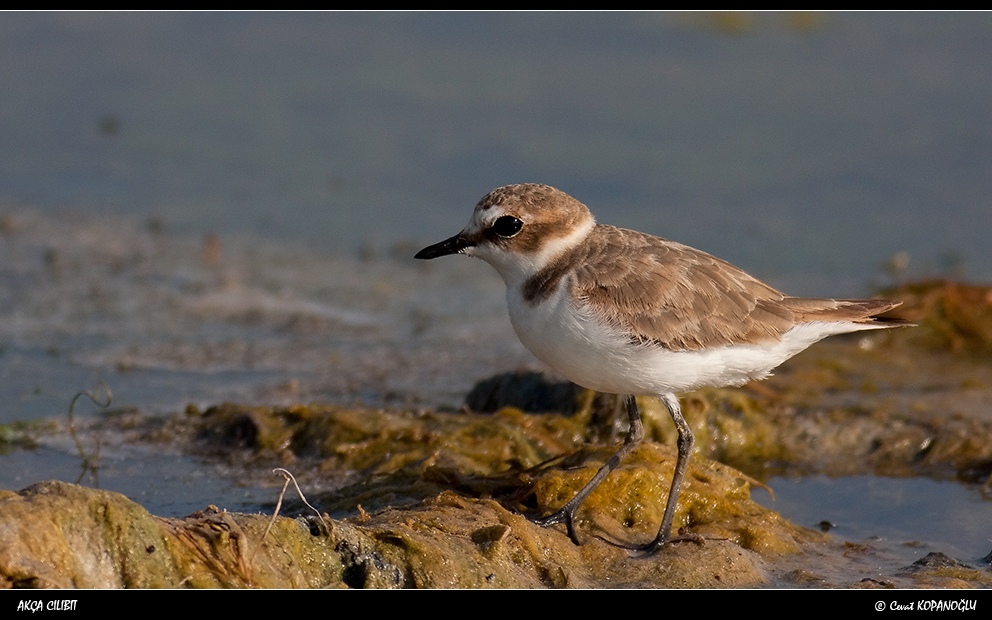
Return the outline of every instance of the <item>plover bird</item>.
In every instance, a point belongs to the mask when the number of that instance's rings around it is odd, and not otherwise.
[[[643,428],[634,395],[656,395],[666,406],[678,430],[678,456],[663,518],[655,539],[639,548],[653,552],[669,542],[675,509],[694,439],[675,394],[707,386],[732,386],[767,377],[775,367],[826,336],[906,325],[903,321],[879,316],[902,302],[882,299],[860,300],[811,299],[787,296],[729,263],[688,246],[643,233],[596,223],[587,206],[560,190],[542,184],[519,184],[496,188],[480,200],[467,227],[455,236],[420,250],[414,258],[429,259],[451,254],[463,254],[483,259],[495,268],[505,283],[509,316],[518,338],[538,358],[571,382],[596,391],[624,395],[631,429],[616,453],[571,500],[555,513],[536,521],[543,526],[565,522],[570,539],[579,544],[574,524],[577,507],[643,438]]]

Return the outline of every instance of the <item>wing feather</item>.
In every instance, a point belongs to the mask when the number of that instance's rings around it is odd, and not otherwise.
[[[876,315],[895,307],[899,302],[884,300],[851,300],[809,299],[789,297],[727,262],[685,245],[641,233],[598,224],[586,242],[574,248],[532,278],[525,288],[525,296],[532,300],[545,296],[565,277],[573,294],[636,342],[654,342],[677,352],[739,344],[751,344],[776,340],[798,323],[806,321],[850,321],[856,323],[876,322]],[[573,274],[568,268],[576,266]]]

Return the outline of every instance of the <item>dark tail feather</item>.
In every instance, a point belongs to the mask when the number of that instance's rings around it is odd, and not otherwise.
[[[838,300],[826,299],[787,298],[782,302],[791,309],[801,321],[849,321],[862,324],[877,324],[878,328],[909,326],[915,325],[901,318],[886,315],[885,314],[903,303],[898,300],[874,299],[844,299]]]

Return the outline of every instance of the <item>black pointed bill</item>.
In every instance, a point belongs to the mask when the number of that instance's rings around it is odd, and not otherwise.
[[[438,257],[452,254],[461,253],[464,249],[475,245],[475,242],[461,233],[459,234],[440,242],[422,249],[413,257],[417,259],[432,259]]]

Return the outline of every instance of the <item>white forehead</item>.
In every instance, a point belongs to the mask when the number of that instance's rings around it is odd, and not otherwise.
[[[499,217],[503,216],[506,212],[502,205],[495,205],[484,207],[480,205],[475,207],[467,229],[474,232],[484,230],[490,227]]]

